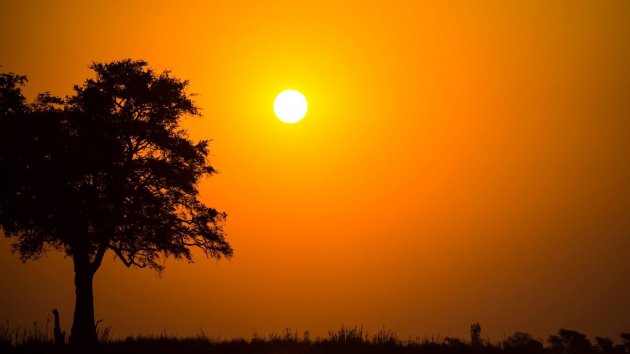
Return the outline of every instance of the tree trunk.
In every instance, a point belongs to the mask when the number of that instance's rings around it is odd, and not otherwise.
[[[94,273],[87,252],[78,252],[73,254],[74,268],[75,275],[74,279],[75,287],[75,303],[74,316],[70,339],[70,343],[85,347],[96,345],[98,341],[97,337],[94,314],[93,289],[93,279]]]

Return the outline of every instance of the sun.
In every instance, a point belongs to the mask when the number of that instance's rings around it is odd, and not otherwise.
[[[295,90],[285,90],[276,97],[273,107],[276,115],[280,120],[286,123],[296,123],[303,119],[307,112],[308,106],[306,99],[303,94]]]

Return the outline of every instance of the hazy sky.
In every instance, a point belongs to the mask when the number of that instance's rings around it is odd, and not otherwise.
[[[519,329],[543,337],[563,327],[612,338],[630,326],[630,1],[199,1],[0,1],[0,69],[28,75],[27,97],[46,90],[62,96],[91,75],[88,64],[125,58],[146,59],[155,70],[171,70],[174,76],[187,80],[204,117],[185,122],[193,139],[212,139],[211,163],[220,173],[201,182],[202,201],[229,214],[225,228],[236,253],[232,261],[198,260],[193,264],[170,260],[161,278],[147,270],[128,270],[110,254],[95,277],[96,318],[113,327],[115,336],[143,333],[198,334],[247,337],[289,327],[319,336],[344,324],[362,324],[369,332],[386,326],[405,338],[409,335],[467,336],[470,323],[481,322],[483,337],[501,338]],[[63,326],[69,331],[74,299],[71,261],[54,252],[36,262],[21,264],[6,239],[0,240],[0,319],[17,323],[44,322],[54,307],[60,308]],[[273,116],[273,99],[282,89],[299,89],[309,101],[309,112],[302,122],[289,126]]]

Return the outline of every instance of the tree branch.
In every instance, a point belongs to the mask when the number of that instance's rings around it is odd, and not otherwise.
[[[106,243],[101,243],[93,261],[90,264],[92,273],[94,274],[97,271],[101,264],[104,256],[108,248],[108,244]]]
[[[144,268],[148,265],[146,264],[140,264],[134,261],[133,258],[129,259],[125,257],[120,249],[113,247],[108,247],[111,248],[126,267],[136,266],[139,268]]]
[[[117,248],[112,247],[112,249],[118,257],[123,263],[126,267],[131,267],[132,263],[132,262],[126,260],[126,259],[120,250]]]

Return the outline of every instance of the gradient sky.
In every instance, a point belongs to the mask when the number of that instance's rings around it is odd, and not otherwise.
[[[153,68],[187,80],[204,117],[185,121],[193,139],[212,139],[211,163],[220,173],[201,183],[201,200],[229,214],[225,228],[236,253],[231,261],[207,260],[199,256],[194,264],[170,260],[161,278],[149,270],[128,270],[110,254],[95,277],[96,318],[113,327],[115,337],[141,333],[198,334],[247,337],[289,327],[321,336],[343,324],[363,325],[370,332],[384,326],[406,336],[467,336],[470,323],[481,322],[483,337],[499,339],[519,329],[541,338],[563,327],[612,338],[630,327],[630,1],[172,1],[0,1],[0,69],[28,75],[27,98],[45,90],[62,96],[91,75],[88,64],[130,58],[147,60]],[[36,262],[21,264],[4,237],[0,242],[0,319],[16,323],[45,322],[54,306],[60,309],[63,326],[69,331],[74,299],[71,260],[53,252]],[[273,117],[273,98],[283,89],[299,89],[309,101],[309,111],[304,121],[290,126]]]

